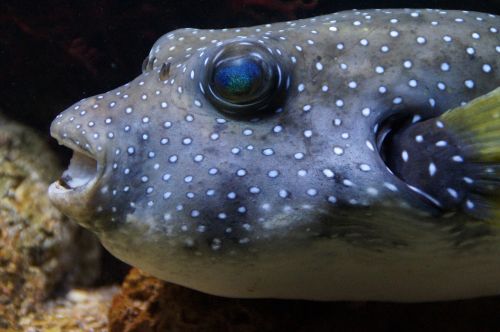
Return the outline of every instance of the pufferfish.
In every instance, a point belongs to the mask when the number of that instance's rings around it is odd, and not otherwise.
[[[478,12],[404,9],[346,11],[308,19],[243,28],[215,30],[181,29],[165,34],[152,47],[139,77],[115,90],[80,101],[57,116],[51,127],[51,135],[74,152],[68,170],[49,188],[50,199],[62,212],[97,234],[105,247],[120,259],[162,279],[211,294],[229,297],[327,300],[425,301],[444,300],[500,294],[500,20],[497,16]]]

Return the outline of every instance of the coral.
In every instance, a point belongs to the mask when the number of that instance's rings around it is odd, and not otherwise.
[[[42,302],[52,294],[74,283],[88,284],[98,276],[99,247],[96,238],[65,218],[50,204],[46,194],[49,179],[54,179],[59,172],[58,162],[41,138],[30,129],[8,121],[0,115],[0,328],[15,327],[20,317],[36,310]]]

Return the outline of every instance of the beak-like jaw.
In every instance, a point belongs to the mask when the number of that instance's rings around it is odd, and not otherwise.
[[[71,137],[68,133],[63,133],[53,124],[51,130],[52,136],[57,139],[59,143],[73,150],[73,154],[68,169],[64,171],[61,177],[49,186],[48,193],[51,202],[64,214],[80,223],[83,226],[92,228],[93,221],[96,211],[96,205],[94,201],[97,192],[105,170],[105,155],[102,151],[99,153],[95,153],[90,145],[84,140],[80,138]]]

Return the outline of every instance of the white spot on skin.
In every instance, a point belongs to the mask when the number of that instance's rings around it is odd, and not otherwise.
[[[327,198],[328,202],[329,202],[333,204],[335,204],[337,202],[337,198],[334,196],[330,196]]]
[[[295,159],[300,160],[304,158],[304,154],[299,152],[300,153],[295,153],[294,156]]]
[[[440,65],[440,69],[443,71],[445,71],[445,72],[450,70],[450,65],[447,63],[445,62]]]
[[[470,89],[474,88],[475,85],[473,80],[465,80],[464,83],[466,87]]]
[[[308,189],[307,192],[308,195],[311,196],[316,196],[317,194],[317,190],[315,189]]]
[[[256,194],[260,193],[260,188],[256,187],[257,186],[253,186],[249,188],[249,192],[253,194]]]
[[[471,184],[475,181],[474,180],[468,177],[463,177],[463,179],[467,184]]]
[[[350,187],[354,185],[354,183],[348,179],[344,179],[343,182],[344,185],[348,187]]]
[[[279,176],[279,172],[276,170],[272,170],[268,172],[267,175],[272,178],[275,178]]]
[[[329,169],[325,169],[322,171],[324,175],[328,178],[333,178],[334,176],[334,172]]]
[[[407,151],[405,150],[403,150],[401,154],[402,159],[405,163],[406,162],[409,160],[409,155]]]
[[[361,168],[359,169],[365,172],[367,172],[371,170],[371,167],[369,165],[365,164],[360,164],[359,168]]]
[[[283,190],[278,191],[280,192],[278,193],[281,198],[285,198],[288,197],[288,193],[287,191],[282,189]]]
[[[393,184],[386,182],[384,182],[384,186],[391,191],[395,192],[398,191],[397,187]]]
[[[475,205],[472,201],[468,200],[466,200],[466,206],[468,209],[472,209],[476,206]]]
[[[447,190],[450,195],[451,196],[456,199],[458,198],[458,194],[456,190],[452,188],[447,188]]]
[[[484,64],[482,67],[483,72],[486,73],[490,73],[492,69],[491,65],[487,64]]]
[[[416,40],[418,44],[422,45],[426,43],[426,38],[421,36],[418,36]]]
[[[447,142],[443,140],[441,140],[437,142],[434,144],[438,147],[443,147],[447,146]]]
[[[369,149],[372,151],[375,151],[373,144],[369,141],[368,140],[364,143],[366,143],[366,145],[368,148]]]
[[[274,154],[274,150],[270,148],[267,148],[263,150],[262,153],[266,156],[270,156]]]
[[[429,174],[431,177],[435,175],[437,170],[436,165],[432,162],[430,162],[428,168]]]
[[[390,33],[389,33],[391,37],[395,38],[399,36],[399,32],[395,30],[391,30]]]
[[[337,155],[341,155],[345,152],[344,151],[341,147],[336,146],[335,148],[334,146],[334,153]]]

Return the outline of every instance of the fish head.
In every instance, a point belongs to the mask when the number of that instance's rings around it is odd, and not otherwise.
[[[284,235],[283,229],[293,229],[300,233],[313,229],[315,234],[325,233],[325,220],[363,219],[383,209],[401,208],[418,217],[433,204],[415,199],[409,188],[388,169],[377,146],[384,118],[397,111],[397,104],[382,110],[386,97],[375,91],[360,91],[355,85],[382,86],[383,78],[364,64],[351,68],[333,52],[326,57],[322,43],[291,29],[285,34],[280,30],[267,31],[263,27],[232,30],[210,30],[182,29],[168,34],[158,40],[143,64],[143,73],[133,81],[107,93],[82,100],[54,119],[50,132],[60,143],[74,149],[74,155],[69,167],[60,180],[52,185],[49,194],[55,205],[69,216],[97,232],[135,223],[185,239],[184,243],[207,244],[213,248],[236,245],[258,239]],[[332,41],[338,52],[343,52],[346,35]],[[356,59],[356,54],[344,55],[348,59]],[[329,33],[329,24],[320,33]]]

